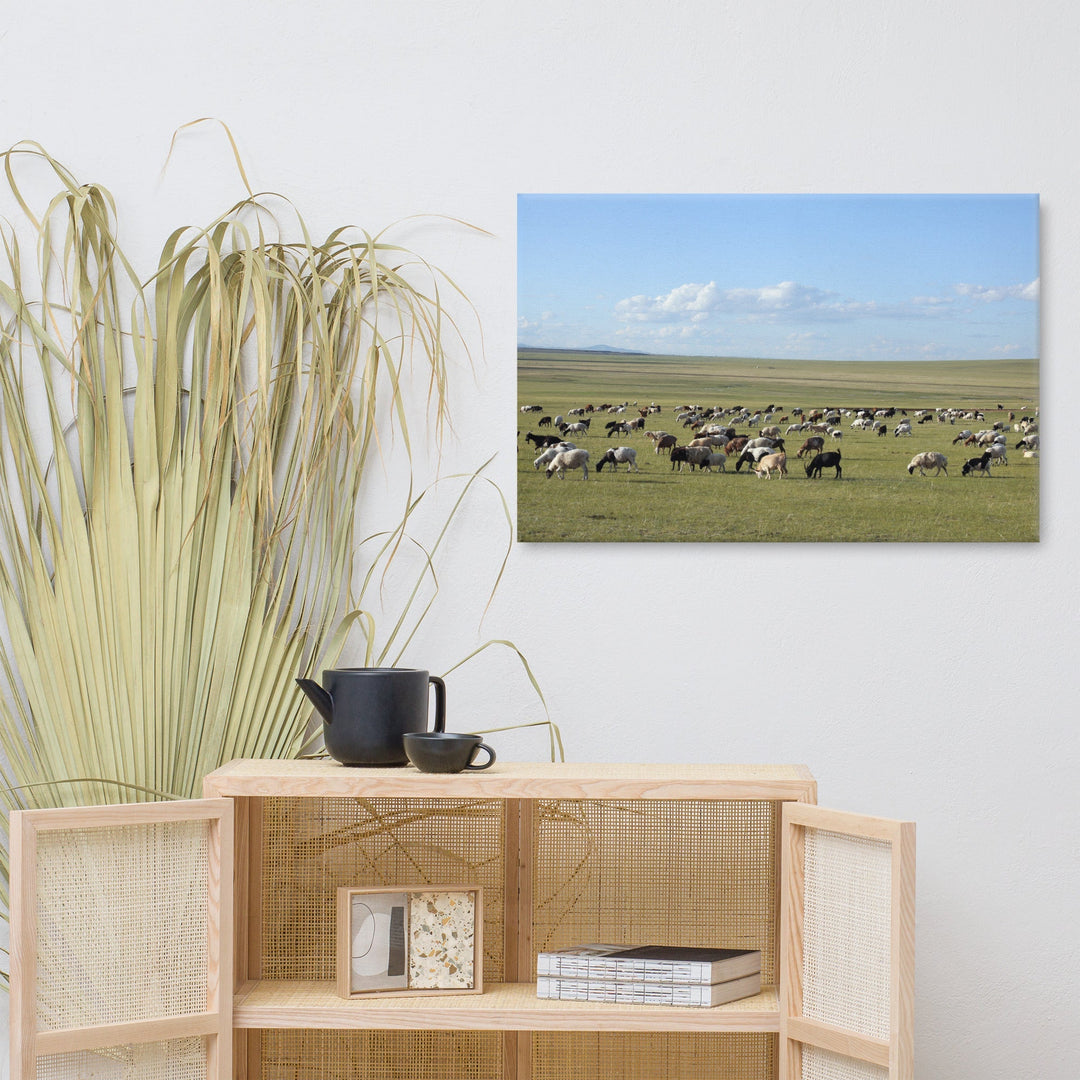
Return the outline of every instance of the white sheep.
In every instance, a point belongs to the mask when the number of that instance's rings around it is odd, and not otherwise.
[[[939,452],[929,451],[915,455],[907,468],[909,475],[913,475],[915,468],[919,469],[921,475],[926,476],[926,470],[933,468],[937,476],[943,470],[947,477],[947,458]]]
[[[710,454],[708,458],[703,461],[700,467],[711,472],[714,466],[720,472],[726,472],[726,464],[727,456],[722,452],[715,452]]]
[[[636,463],[636,450],[629,447],[618,447],[608,449],[598,461],[596,467],[597,474],[602,472],[604,464],[610,464],[613,472],[617,471],[617,464],[622,463],[627,464],[627,471],[640,471]]]
[[[568,451],[562,451],[548,464],[546,472],[548,479],[557,474],[560,479],[565,479],[565,470],[581,468],[583,472],[583,479],[588,480],[588,469],[589,451],[582,449],[576,449]]]
[[[538,470],[541,466],[545,466],[551,461],[561,452],[572,450],[577,448],[571,443],[565,442],[561,442],[545,449],[534,461],[534,468]]]

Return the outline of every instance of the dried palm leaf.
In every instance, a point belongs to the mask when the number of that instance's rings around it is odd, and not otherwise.
[[[7,265],[0,277],[0,603],[5,623],[0,710],[0,779],[7,808],[196,796],[204,773],[235,757],[291,757],[303,750],[310,708],[293,683],[295,674],[334,664],[352,624],[363,625],[371,652],[375,624],[349,590],[357,548],[354,520],[364,473],[384,425],[410,449],[402,367],[419,361],[428,376],[428,435],[439,441],[447,421],[445,340],[465,344],[440,302],[439,288],[456,288],[446,276],[380,235],[338,230],[316,243],[296,213],[289,242],[266,200],[250,195],[205,229],[180,228],[167,239],[154,276],[142,282],[118,245],[115,205],[104,187],[82,183],[35,144],[21,144],[2,156],[7,182],[26,222],[0,231]],[[17,165],[29,158],[52,169],[60,190],[40,217],[33,213],[16,177]],[[412,590],[379,656],[403,649],[426,609],[409,615],[419,591]],[[411,506],[381,553],[383,564],[407,535]],[[28,225],[36,250],[28,259],[19,240]],[[6,910],[7,844],[0,856]]]

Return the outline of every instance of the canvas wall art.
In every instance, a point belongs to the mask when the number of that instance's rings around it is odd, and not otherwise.
[[[1039,534],[1039,201],[1037,195],[529,195],[518,197],[518,540],[526,542],[1036,541]]]

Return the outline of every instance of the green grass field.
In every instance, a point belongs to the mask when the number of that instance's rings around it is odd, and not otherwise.
[[[674,408],[681,404],[779,406],[775,420],[792,409],[890,407],[907,409],[980,408],[987,421],[914,424],[912,437],[887,437],[850,429],[851,415],[842,419],[843,438],[825,446],[842,453],[843,479],[837,482],[831,469],[820,480],[806,480],[803,462],[794,456],[806,435],[788,435],[788,478],[765,481],[746,471],[721,473],[673,472],[666,453],[656,456],[651,442],[638,433],[610,439],[603,433],[608,414],[594,414],[591,434],[572,441],[590,451],[590,477],[586,483],[576,471],[561,481],[533,468],[537,451],[524,440],[542,414],[518,414],[518,539],[526,541],[1029,541],[1038,540],[1038,461],[1012,449],[1019,437],[1009,429],[1009,466],[994,467],[990,478],[960,476],[962,462],[977,452],[951,442],[962,427],[978,430],[1015,414],[1030,414],[1038,406],[1038,364],[1035,360],[903,363],[754,360],[586,353],[522,349],[519,353],[519,404],[543,404],[545,415],[566,414],[570,408],[605,402],[658,403],[663,412],[649,417],[646,427],[672,432],[684,444],[694,434],[676,424]],[[595,463],[610,445],[636,448],[640,473],[595,473]],[[909,476],[905,468],[916,452],[938,449],[949,459],[949,477]]]

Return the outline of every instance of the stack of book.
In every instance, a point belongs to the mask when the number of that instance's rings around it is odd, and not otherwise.
[[[760,993],[761,953],[755,950],[660,946],[630,947],[606,944],[587,944],[537,954],[537,996],[541,998],[629,1004],[649,1004],[695,1007],[711,1007]]]

